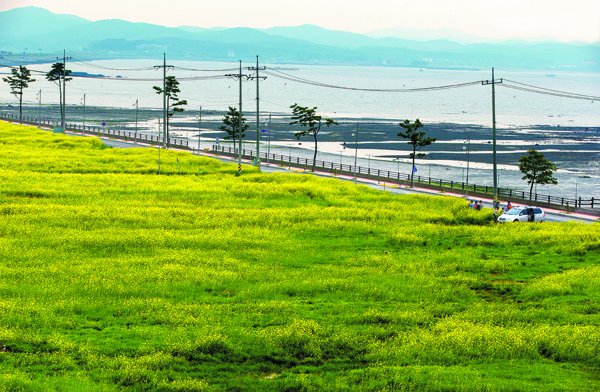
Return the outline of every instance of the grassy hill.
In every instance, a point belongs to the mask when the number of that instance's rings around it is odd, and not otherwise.
[[[242,177],[234,177],[235,166],[181,152],[162,152],[162,175],[157,176],[157,149],[108,149],[96,138],[56,135],[33,128],[0,123],[0,390],[42,391],[55,390],[115,391],[122,390],[188,391],[259,390],[309,391],[380,390],[570,390],[600,390],[600,231],[597,224],[490,224],[491,213],[470,211],[460,199],[393,195],[339,181],[298,174],[262,174],[247,166]]]

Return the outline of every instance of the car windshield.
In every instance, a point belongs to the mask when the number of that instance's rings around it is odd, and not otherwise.
[[[521,211],[521,209],[515,208],[512,209],[506,212],[506,215],[519,215],[519,214]]]

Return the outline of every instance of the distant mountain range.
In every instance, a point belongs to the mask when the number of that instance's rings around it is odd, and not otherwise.
[[[165,51],[171,59],[223,61],[252,58],[259,53],[263,62],[273,63],[318,64],[338,64],[380,66],[404,66],[424,68],[471,69],[485,68],[563,70],[588,71],[600,71],[600,44],[547,42],[537,43],[518,41],[495,43],[463,43],[447,40],[434,40],[422,41],[389,37],[377,37],[341,31],[329,30],[310,25],[262,29],[240,28],[205,28],[189,26],[173,28],[150,24],[115,20],[90,21],[76,16],[55,14],[41,8],[26,7],[0,12],[0,55],[14,61],[15,55],[28,57],[59,53],[64,49],[72,56],[89,59],[132,58],[160,58]]]

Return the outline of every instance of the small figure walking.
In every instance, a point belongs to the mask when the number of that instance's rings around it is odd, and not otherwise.
[[[533,208],[529,208],[528,211],[528,221],[530,222],[534,222],[535,220],[535,213]]]

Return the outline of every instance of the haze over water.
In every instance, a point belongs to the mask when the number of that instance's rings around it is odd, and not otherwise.
[[[279,78],[272,73],[260,84],[261,122],[270,112],[278,115],[281,129],[285,130],[291,103],[318,107],[320,113],[342,121],[371,123],[379,121],[394,124],[401,120],[419,118],[426,123],[474,124],[491,128],[491,86],[480,85],[440,91],[392,93],[359,91],[327,88],[303,84]],[[562,158],[563,153],[570,154],[568,166],[562,165],[558,187],[542,187],[537,191],[551,193],[558,189],[562,195],[573,196],[576,187],[579,194],[596,196],[600,187],[600,134],[600,102],[533,94],[509,89],[499,84],[496,89],[496,107],[499,139],[511,139],[499,142],[525,146],[522,142],[535,139],[540,146],[529,146]],[[162,108],[162,98],[152,90],[152,86],[161,84],[162,71],[150,69],[162,62],[158,60],[118,60],[69,63],[68,68],[74,71],[123,77],[119,80],[76,78],[67,85],[67,104],[80,106],[85,93],[87,106],[105,106],[131,109],[138,98],[141,108]],[[284,73],[309,80],[343,87],[375,89],[419,88],[491,80],[491,70],[438,70],[410,68],[300,65],[266,65]],[[233,79],[205,80],[184,80],[188,78],[236,73],[237,62],[167,61],[177,68],[169,73],[181,79],[181,98],[189,100],[188,110],[198,109],[224,111],[230,106],[237,107],[239,97],[238,82]],[[465,157],[460,145],[468,138],[472,139],[472,181],[489,179],[489,163],[477,162],[477,155],[489,157],[489,135],[466,129],[464,133],[442,133],[437,144],[427,148],[433,160],[426,162],[454,167],[449,170],[434,166],[432,176],[464,178]],[[599,95],[600,74],[541,71],[514,71],[496,70],[496,77],[556,90],[592,95]],[[381,145],[361,145],[358,156],[364,160],[369,156],[382,158],[381,164],[395,170],[397,166],[391,161],[401,140],[394,143],[383,141]],[[26,93],[26,101],[34,105],[36,90],[41,89],[44,104],[58,102],[58,88],[37,75],[37,80]],[[243,109],[249,124],[255,122],[256,94],[255,81],[243,81]],[[342,141],[350,138],[333,139],[320,145],[323,158],[338,159]],[[525,187],[514,164],[505,166],[504,186]],[[273,148],[292,146],[308,149],[313,148],[308,139],[300,146],[293,138],[293,131],[290,126],[288,142],[274,142]],[[574,141],[569,127],[592,128],[584,137]],[[0,100],[14,103],[14,97],[0,89]],[[526,153],[527,146],[506,152],[511,154]],[[48,65],[30,65],[33,70],[47,71]],[[255,66],[253,62],[243,63],[245,75],[253,73],[245,68]],[[195,123],[195,118],[185,114],[176,117]],[[379,140],[372,125],[373,143]],[[181,69],[218,70],[205,72]],[[280,131],[279,137],[285,139],[285,131]],[[579,162],[571,155],[579,153]],[[149,79],[138,82],[126,79]],[[220,116],[211,119],[216,125]],[[132,68],[148,70],[125,71]]]
[[[418,118],[427,121],[491,125],[491,86],[479,85],[457,89],[425,92],[391,93],[356,91],[326,88],[301,84],[269,76],[261,85],[261,112],[289,112],[289,106],[294,103],[317,107],[327,115],[342,117],[391,119]],[[294,76],[337,86],[376,89],[419,88],[491,80],[491,70],[438,70],[410,68],[342,66],[281,65],[286,73]],[[508,89],[500,85],[496,88],[497,121],[499,125],[521,127],[532,125],[588,126],[600,126],[600,103],[534,94]],[[151,89],[161,81],[138,81],[87,79],[76,78],[68,84],[67,104],[78,104],[85,92],[89,106],[131,107],[134,100],[140,98],[140,106],[162,108],[161,98]],[[514,71],[496,70],[496,77],[553,89],[599,96],[600,88],[600,73],[575,73],[544,71]],[[181,81],[181,96],[188,100],[191,108],[202,106],[206,109],[226,110],[228,106],[238,106],[238,84],[234,79],[219,80]],[[161,79],[162,71],[118,71],[99,68],[146,68],[161,64],[162,59],[152,60],[117,60],[67,64],[72,71],[128,78]],[[190,68],[208,70],[227,70],[219,72],[199,72],[176,69],[168,73],[180,78],[229,74],[236,73],[237,62],[217,63],[213,62],[167,61],[179,68]],[[39,78],[26,95],[26,101],[35,102],[35,90],[42,88],[45,102],[58,101],[58,92],[55,86]],[[243,84],[243,104],[246,111],[255,111],[255,82],[246,80]],[[4,101],[14,100],[8,91],[0,90],[0,98]],[[49,65],[31,65],[33,69],[47,71]],[[253,62],[243,63],[245,74],[252,74],[245,68],[253,66]]]

